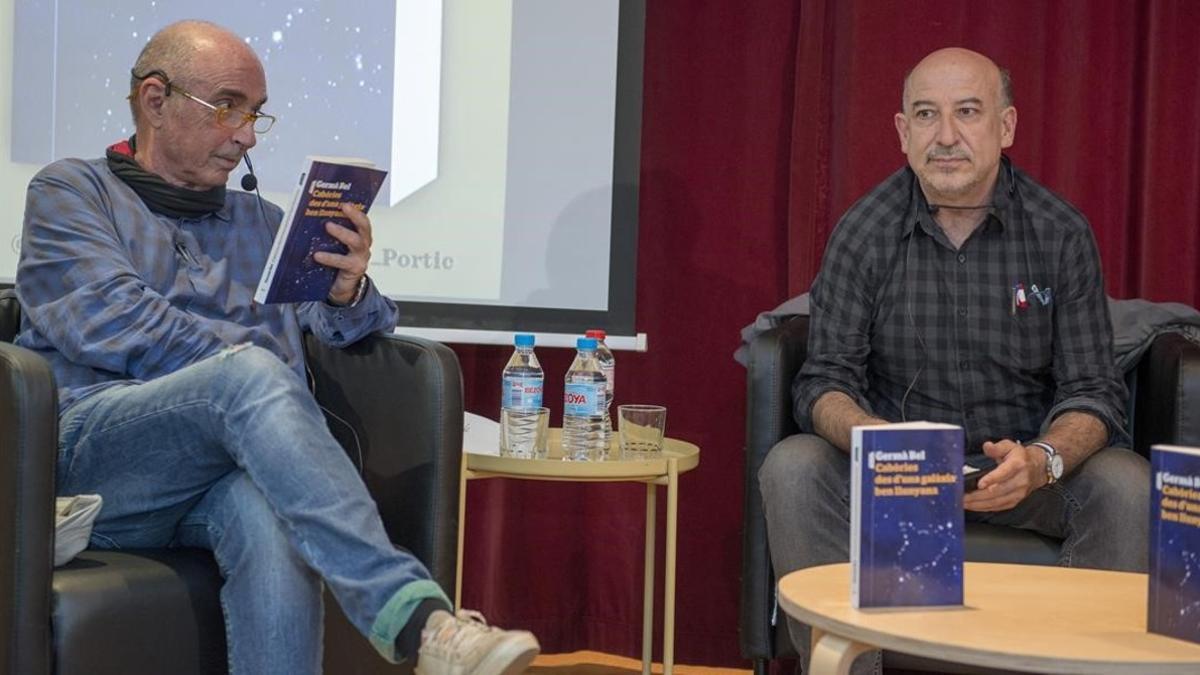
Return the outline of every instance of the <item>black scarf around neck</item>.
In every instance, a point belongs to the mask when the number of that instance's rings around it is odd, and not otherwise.
[[[133,157],[136,150],[136,134],[129,139],[110,146],[106,153],[108,167],[116,176],[130,187],[146,204],[151,211],[174,218],[197,218],[216,212],[225,205],[226,186],[218,186],[208,190],[198,191],[171,185],[158,175],[144,169]]]

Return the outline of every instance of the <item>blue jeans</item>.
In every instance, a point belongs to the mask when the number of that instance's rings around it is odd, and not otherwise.
[[[1030,530],[1063,540],[1059,563],[1065,566],[1145,572],[1148,564],[1148,547],[1150,468],[1146,459],[1124,448],[1105,448],[1095,453],[1056,484],[1033,492],[1013,509],[993,513],[965,512],[965,519]],[[783,439],[771,449],[758,473],[766,518],[771,557],[777,579],[794,570],[849,560],[850,457],[817,435],[799,434]],[[806,625],[787,617],[791,640],[805,663],[809,650],[810,632]],[[850,671],[856,675],[881,672],[880,652],[874,651],[859,656]]]
[[[105,500],[90,542],[96,548],[198,546],[212,550],[225,581],[221,591],[231,674],[320,673],[323,628],[322,581],[327,584],[348,618],[389,661],[399,659],[392,644],[417,605],[426,598],[450,602],[419,561],[390,543],[375,505],[347,454],[329,433],[320,408],[299,377],[270,351],[254,346],[238,346],[151,382],[107,388],[71,406],[61,415],[57,494],[100,493]]]

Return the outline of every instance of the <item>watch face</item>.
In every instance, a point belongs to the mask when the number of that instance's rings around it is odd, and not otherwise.
[[[1055,480],[1061,478],[1063,471],[1063,461],[1061,456],[1055,454],[1050,461],[1050,470]]]

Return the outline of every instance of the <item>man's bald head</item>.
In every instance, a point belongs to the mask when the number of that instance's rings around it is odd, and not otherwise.
[[[969,206],[989,203],[997,177],[1003,150],[1013,144],[1017,118],[1003,72],[990,58],[966,49],[948,48],[933,52],[916,65],[906,79],[902,110],[893,117],[901,147],[920,183],[928,201],[945,206]]]
[[[910,102],[911,86],[914,74],[924,66],[931,67],[943,65],[949,62],[968,63],[976,66],[983,70],[992,72],[996,79],[996,90],[1000,109],[1014,106],[1014,98],[1009,70],[998,67],[990,58],[976,52],[961,48],[946,48],[931,53],[906,74],[902,93],[901,112],[905,112]]]
[[[267,100],[267,89],[263,65],[242,38],[224,28],[202,21],[184,21],[167,26],[152,37],[135,64],[131,101],[137,133],[136,161],[145,169],[164,178],[169,184],[192,190],[205,190],[225,184],[228,176],[258,140],[252,122]]]
[[[251,57],[257,59],[250,47],[237,35],[222,27],[209,22],[197,20],[185,20],[168,25],[156,33],[147,43],[140,53],[132,69],[130,84],[130,103],[135,127],[139,122],[139,113],[136,92],[143,79],[153,71],[160,71],[173,82],[188,83],[202,76],[196,69],[201,53],[243,51]]]

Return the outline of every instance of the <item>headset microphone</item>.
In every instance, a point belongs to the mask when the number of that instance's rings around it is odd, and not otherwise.
[[[242,176],[240,184],[241,184],[242,189],[248,192],[255,191],[257,187],[257,181],[252,164],[247,153],[243,155],[243,160],[247,167],[248,173]]]
[[[250,159],[248,153],[244,153],[243,159],[247,167],[248,173],[242,176],[240,183],[243,190],[254,193],[257,199],[260,213],[265,223],[269,220],[261,194],[258,191],[258,182]]]

